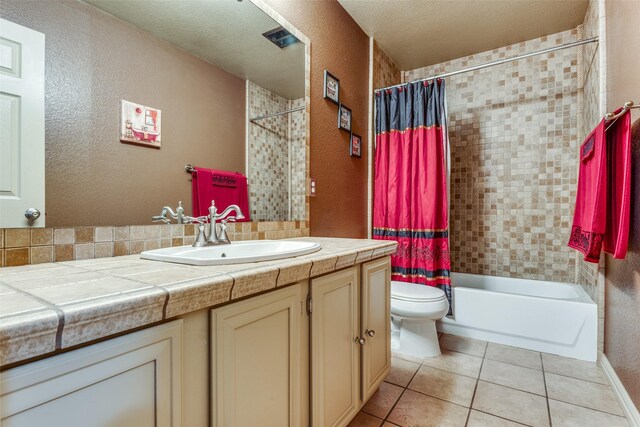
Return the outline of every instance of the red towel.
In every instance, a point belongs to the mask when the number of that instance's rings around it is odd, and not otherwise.
[[[235,204],[240,208],[245,218],[237,222],[245,222],[250,221],[247,180],[245,176],[239,173],[230,172],[194,167],[194,171],[192,174],[192,186],[193,216],[197,217],[199,216],[208,215],[208,209],[211,204],[211,200],[214,200],[219,214],[230,205]]]
[[[607,223],[603,245],[604,251],[611,254],[617,259],[624,259],[628,244],[630,209],[631,172],[631,114],[629,109],[624,114],[606,129],[607,159],[608,176],[607,189]],[[621,110],[614,112],[618,114]]]
[[[573,248],[583,253],[585,261],[597,263],[599,260],[606,226],[607,200],[607,172],[605,130],[606,123],[604,118],[585,140],[580,149],[580,159],[578,183],[574,216],[572,230],[568,246]]]
[[[628,110],[611,125],[603,119],[581,146],[578,185],[573,225],[568,246],[578,250],[584,254],[585,261],[598,263],[602,250],[613,255],[614,258],[621,259],[625,257],[628,244],[630,209],[631,171],[631,114]],[[615,114],[621,113],[622,109],[618,109]]]

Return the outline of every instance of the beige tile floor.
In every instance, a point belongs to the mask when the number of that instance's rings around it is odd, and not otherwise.
[[[351,427],[383,427],[461,426],[478,427],[527,425],[532,426],[621,427],[629,425],[611,387],[596,364],[543,353],[445,334],[440,337],[442,355],[436,358],[418,359],[394,353],[390,374],[352,422]]]

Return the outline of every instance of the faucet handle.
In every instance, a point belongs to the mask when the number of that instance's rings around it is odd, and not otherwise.
[[[196,238],[192,246],[195,247],[201,247],[206,245],[206,241],[207,241],[205,233],[205,228],[204,223],[200,222],[198,226],[198,233]]]
[[[207,216],[194,217],[188,216],[184,216],[182,221],[186,224],[192,224],[196,223],[199,224],[203,224],[207,222],[208,218]]]
[[[169,224],[170,222],[170,220],[164,216],[162,215],[158,215],[160,216],[153,216],[152,219],[153,222],[164,222],[165,224]]]

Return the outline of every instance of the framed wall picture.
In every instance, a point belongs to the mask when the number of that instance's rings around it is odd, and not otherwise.
[[[324,98],[327,99],[336,104],[339,104],[339,87],[340,89],[339,79],[338,79],[327,71],[325,69],[324,74]]]
[[[350,147],[349,152],[350,156],[355,157],[361,157],[362,151],[362,140],[361,136],[353,133],[351,134],[350,143]]]
[[[352,113],[351,109],[342,104],[339,104],[338,113],[338,128],[349,132],[351,131]]]
[[[123,100],[121,101],[120,136],[120,141],[124,143],[161,149],[161,110]]]

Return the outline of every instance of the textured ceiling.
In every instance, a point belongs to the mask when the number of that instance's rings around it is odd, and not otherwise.
[[[394,61],[401,70],[410,70],[486,51],[574,28],[583,22],[588,0],[338,0],[347,11],[368,35],[375,38],[379,45]]]
[[[241,78],[250,80],[259,85],[288,99],[296,99],[304,96],[305,63],[304,56],[304,44],[300,43],[281,49],[262,36],[262,34],[279,26],[276,22],[249,1],[223,0],[152,0],[142,1],[120,0],[84,0],[89,4],[130,23],[221,68]]]

